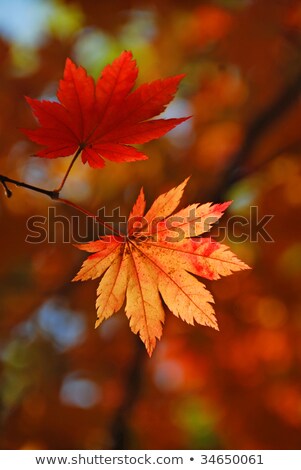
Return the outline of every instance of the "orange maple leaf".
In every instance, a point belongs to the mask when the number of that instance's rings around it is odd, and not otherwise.
[[[91,167],[100,168],[104,166],[104,158],[117,162],[125,162],[148,159],[146,155],[130,145],[141,144],[160,137],[188,118],[160,119],[150,119],[164,111],[168,103],[172,100],[180,82],[184,75],[179,75],[145,84],[132,91],[138,75],[138,69],[131,52],[125,51],[110,65],[106,66],[96,83],[86,72],[82,66],[78,67],[68,58],[66,62],[63,78],[60,82],[57,94],[58,102],[26,98],[40,124],[39,128],[33,130],[23,129],[23,131],[32,141],[46,147],[36,152],[38,156],[45,158],[55,158],[69,156],[81,151],[81,156],[83,163],[88,162]]]
[[[129,217],[127,236],[106,236],[97,241],[77,246],[79,249],[94,253],[85,260],[74,281],[93,279],[102,276],[97,292],[97,316],[96,327],[121,308],[126,298],[125,312],[130,321],[130,328],[134,333],[139,334],[146,347],[150,356],[156,346],[156,340],[161,338],[165,314],[162,300],[173,314],[190,324],[198,323],[218,329],[216,319],[212,305],[214,301],[211,294],[195,276],[213,280],[250,267],[241,261],[225,246],[208,237],[202,237],[221,216],[230,203],[216,204],[207,203],[203,205],[193,204],[171,215],[178,206],[187,182],[187,178],[183,183],[157,198],[145,216],[145,197],[142,189]]]

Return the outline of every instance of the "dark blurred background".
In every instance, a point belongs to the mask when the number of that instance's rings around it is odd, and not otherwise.
[[[204,327],[186,325],[168,312],[163,337],[150,360],[131,331],[122,311],[94,331],[96,281],[79,284],[70,283],[81,263],[84,254],[62,241],[62,226],[56,225],[57,242],[28,245],[26,222],[31,215],[46,215],[51,201],[44,197],[15,187],[12,199],[0,198],[1,249],[0,276],[0,406],[1,422],[0,447],[4,449],[257,449],[300,449],[301,441],[301,209],[301,5],[299,0],[131,1],[0,0],[0,173],[51,189],[57,186],[69,163],[69,159],[46,161],[32,157],[37,148],[24,138],[19,128],[34,126],[34,120],[23,96],[54,98],[67,55],[95,76],[124,49],[132,50],[140,68],[139,83],[183,72],[187,74],[176,98],[166,114],[174,117],[193,114],[193,118],[161,139],[145,145],[144,150],[151,157],[145,162],[108,165],[98,172],[77,162],[64,189],[64,196],[93,211],[104,205],[109,211],[120,204],[123,214],[128,213],[142,184],[149,204],[161,193],[191,176],[184,203],[234,199],[234,203],[220,224],[225,225],[230,216],[244,215],[251,223],[250,206],[258,206],[259,218],[269,213],[275,216],[267,227],[275,243],[267,243],[261,238],[256,242],[228,243],[236,254],[253,267],[251,272],[240,273],[207,285],[214,294],[220,333]],[[70,217],[76,212],[58,205],[56,213]]]

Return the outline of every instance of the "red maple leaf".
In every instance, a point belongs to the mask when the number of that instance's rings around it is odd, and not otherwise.
[[[156,346],[156,339],[160,339],[165,316],[162,300],[174,315],[191,324],[197,323],[218,329],[217,323],[212,305],[213,299],[210,293],[196,276],[214,280],[248,268],[246,264],[238,259],[228,248],[209,237],[199,237],[209,231],[212,225],[217,222],[231,202],[216,204],[193,204],[174,213],[181,199],[187,179],[181,185],[158,197],[145,215],[145,199],[142,189],[130,215],[127,236],[106,236],[97,241],[76,246],[80,249],[93,253],[84,262],[74,281],[82,281],[101,277],[97,293],[97,319],[96,326],[120,310],[126,298],[125,312],[130,322],[130,327],[134,333],[139,334],[146,347],[150,356]]]
[[[150,119],[164,111],[168,103],[172,100],[180,82],[184,75],[179,75],[145,84],[132,91],[138,75],[138,69],[131,52],[125,51],[110,65],[106,66],[96,82],[88,75],[83,67],[78,67],[68,58],[66,62],[63,78],[60,82],[57,94],[58,102],[26,98],[40,124],[39,128],[33,130],[23,129],[24,133],[35,143],[46,146],[36,154],[44,158],[55,158],[69,156],[81,151],[81,156],[83,163],[88,162],[91,167],[100,168],[104,166],[104,158],[117,162],[122,162],[148,159],[146,155],[130,145],[141,144],[160,137],[188,118],[160,119]]]

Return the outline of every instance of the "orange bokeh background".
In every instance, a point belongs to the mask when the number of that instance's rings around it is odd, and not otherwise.
[[[104,206],[109,213],[116,207],[128,214],[142,185],[145,189],[148,205],[159,195],[191,175],[183,203],[234,200],[220,224],[225,227],[231,217],[242,215],[253,225],[251,206],[257,206],[259,218],[269,214],[274,216],[267,228],[274,241],[269,243],[261,238],[241,243],[226,241],[240,258],[252,266],[252,271],[240,273],[219,281],[205,283],[213,293],[220,332],[199,326],[189,326],[167,312],[163,337],[150,360],[131,331],[122,311],[94,331],[96,281],[79,284],[70,283],[85,255],[62,240],[62,225],[55,227],[56,243],[26,244],[28,217],[47,214],[48,207],[56,204],[40,195],[14,187],[12,199],[0,197],[1,251],[0,276],[0,411],[1,421],[0,448],[8,449],[299,449],[301,444],[301,165],[301,9],[299,0],[256,0],[176,1],[142,0],[103,2],[88,0],[10,0],[0,13],[0,173],[50,189],[57,186],[68,166],[68,159],[45,161],[32,156],[37,148],[24,138],[19,128],[34,126],[34,120],[24,99],[25,95],[37,98],[53,98],[67,57],[84,66],[94,77],[124,49],[132,50],[140,70],[139,83],[184,72],[186,76],[167,116],[193,115],[192,119],[165,136],[142,147],[151,158],[144,162],[121,164],[108,163],[105,169],[96,171],[77,162],[64,189],[64,196],[93,211]],[[57,214],[70,218],[77,214],[72,209],[56,205]],[[85,216],[79,219],[84,228]]]

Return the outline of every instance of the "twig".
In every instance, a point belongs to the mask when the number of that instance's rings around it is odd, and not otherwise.
[[[0,182],[4,189],[6,196],[10,198],[13,194],[11,190],[8,188],[7,183],[13,184],[20,187],[36,192],[43,194],[47,196],[51,199],[73,208],[80,212],[81,212],[88,216],[93,218],[106,229],[110,230],[111,233],[119,237],[122,237],[122,235],[96,215],[69,200],[60,197],[60,192],[57,190],[48,190],[13,179],[8,177],[4,175],[0,175]]]
[[[59,198],[59,192],[55,190],[48,190],[26,183],[10,178],[4,175],[0,175],[0,182],[4,188],[7,196],[10,197],[12,196],[12,192],[7,187],[6,183],[10,183],[15,185],[16,186],[20,187],[36,192],[43,194],[54,200]],[[8,193],[7,195],[7,191],[8,189]]]
[[[1,179],[1,183],[4,189],[5,194],[7,198],[13,197],[12,196],[12,192],[8,187],[6,183],[6,181],[2,180]]]

